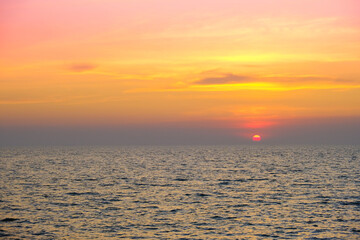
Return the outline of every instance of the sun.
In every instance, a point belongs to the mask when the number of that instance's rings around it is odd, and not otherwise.
[[[260,141],[261,141],[261,136],[259,135],[254,135],[252,138],[252,140],[257,142]]]

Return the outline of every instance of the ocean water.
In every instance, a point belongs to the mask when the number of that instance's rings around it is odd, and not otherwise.
[[[360,146],[274,146],[254,145],[250,146],[156,147],[58,147],[36,148],[2,148],[0,158],[0,239],[208,239],[360,239]]]

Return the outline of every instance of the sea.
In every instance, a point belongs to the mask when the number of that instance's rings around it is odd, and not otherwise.
[[[162,146],[60,147],[17,147],[0,149],[0,239],[223,239],[360,239],[360,146],[278,146],[256,144],[233,146]]]

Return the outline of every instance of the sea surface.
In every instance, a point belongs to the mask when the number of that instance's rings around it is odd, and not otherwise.
[[[246,146],[142,147],[86,147],[0,148],[0,239],[208,239],[360,239],[360,146],[267,146],[258,144]]]

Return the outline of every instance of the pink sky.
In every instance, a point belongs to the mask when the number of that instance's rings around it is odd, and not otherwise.
[[[210,129],[217,128],[232,129],[231,137],[240,138],[254,132],[280,138],[278,127],[299,126],[311,119],[357,119],[360,115],[360,1],[351,0],[312,0],[292,1],[284,0],[226,1],[122,0],[65,0],[59,1],[37,0],[14,0],[0,2],[0,103],[0,126],[4,128],[18,126],[38,127],[42,126],[67,127],[88,126],[126,128],[133,125],[149,128],[169,124],[180,127],[197,126],[198,121]]]

